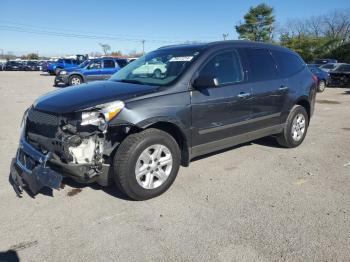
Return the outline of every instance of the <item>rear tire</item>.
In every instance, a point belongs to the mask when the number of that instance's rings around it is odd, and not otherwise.
[[[303,141],[306,135],[308,127],[309,122],[309,118],[307,113],[304,107],[299,105],[295,105],[290,112],[288,117],[283,131],[277,137],[277,142],[282,146],[288,148],[293,148],[299,146]]]
[[[156,129],[151,128],[139,133],[129,135],[120,145],[114,157],[114,173],[113,175],[115,182],[128,197],[135,200],[146,200],[160,195],[166,191],[173,183],[177,175],[180,164],[180,150],[178,145],[174,138],[166,132]]]
[[[323,80],[321,80],[320,82],[319,80],[318,87],[317,91],[321,93],[324,92],[324,91],[326,87],[326,82]]]
[[[154,69],[153,76],[155,78],[159,78],[157,79],[161,78],[161,70],[160,69],[156,69],[155,71]]]

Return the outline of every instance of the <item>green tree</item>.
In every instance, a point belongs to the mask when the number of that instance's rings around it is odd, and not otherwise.
[[[250,8],[248,13],[244,17],[244,23],[239,22],[241,24],[234,26],[238,34],[240,39],[244,39],[248,40],[264,42],[270,42],[272,39],[272,35],[274,28],[275,17],[273,14],[273,8],[265,4],[259,4],[258,6]]]

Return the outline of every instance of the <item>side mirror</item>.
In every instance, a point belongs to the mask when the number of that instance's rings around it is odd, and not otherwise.
[[[219,86],[219,82],[218,79],[213,76],[203,75],[199,75],[194,81],[192,85],[195,88],[202,88],[217,87]]]

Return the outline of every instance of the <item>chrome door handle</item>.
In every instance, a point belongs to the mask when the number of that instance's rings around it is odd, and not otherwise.
[[[279,89],[281,91],[290,89],[286,86],[281,86]]]
[[[245,98],[250,96],[252,94],[248,93],[245,93],[243,92],[239,94],[238,97],[241,98]]]

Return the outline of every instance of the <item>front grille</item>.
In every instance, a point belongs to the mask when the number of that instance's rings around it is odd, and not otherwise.
[[[27,119],[26,122],[26,132],[28,132],[40,135],[51,138],[54,138],[59,126],[59,119],[57,115],[52,114],[39,111],[32,108],[31,108],[28,113]]]

